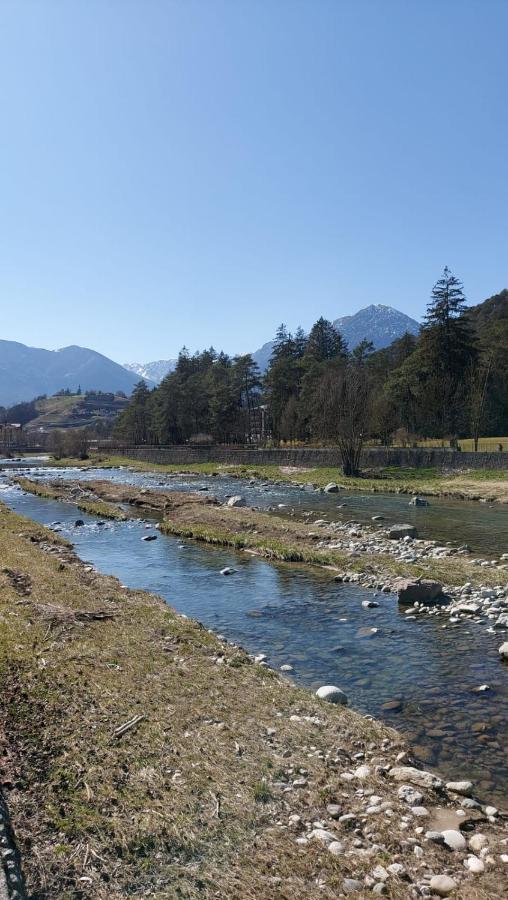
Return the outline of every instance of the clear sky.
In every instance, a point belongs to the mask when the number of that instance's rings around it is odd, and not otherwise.
[[[507,286],[508,132],[508,0],[204,0],[0,0],[0,337],[51,349],[73,343],[92,347],[121,362],[173,357],[184,343],[192,349],[212,345],[233,353],[253,350],[272,337],[279,322],[308,327],[321,314],[333,319],[371,303],[387,303],[420,318],[433,283],[446,263],[463,279],[469,302],[476,303]]]

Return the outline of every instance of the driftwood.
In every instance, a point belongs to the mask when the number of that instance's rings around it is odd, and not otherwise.
[[[113,735],[115,738],[119,738],[125,734],[125,733],[133,728],[143,720],[146,718],[144,714],[140,714],[135,716],[130,720],[124,723],[118,727],[114,730]]]

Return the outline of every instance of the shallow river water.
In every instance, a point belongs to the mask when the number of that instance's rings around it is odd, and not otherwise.
[[[153,543],[140,540],[147,533],[144,522],[107,523],[98,527],[97,520],[80,512],[72,504],[49,501],[24,493],[4,480],[0,482],[0,498],[18,512],[48,526],[59,521],[62,534],[73,542],[79,555],[104,572],[118,576],[125,585],[155,591],[177,609],[254,653],[265,652],[273,668],[289,662],[294,668],[291,676],[299,683],[314,689],[323,684],[337,684],[347,692],[352,707],[396,725],[411,741],[416,755],[425,765],[436,767],[446,776],[472,778],[481,797],[501,804],[506,801],[508,782],[508,721],[508,667],[501,663],[497,652],[501,636],[489,634],[483,626],[466,622],[453,626],[441,617],[410,619],[399,610],[394,594],[379,594],[379,608],[364,609],[360,603],[373,594],[355,585],[334,583],[329,574],[320,574],[306,568],[268,562],[246,555],[161,535]],[[127,477],[136,482],[140,476],[108,471],[108,477]],[[224,566],[232,566],[237,570],[230,578],[219,575]],[[474,689],[485,682],[491,690],[474,694]],[[85,527],[74,527],[77,517],[85,521]]]
[[[288,514],[292,511],[298,516],[310,511],[331,521],[354,521],[370,523],[373,515],[383,515],[386,523],[408,522],[416,526],[421,537],[469,545],[474,553],[484,556],[498,555],[508,551],[508,504],[495,504],[430,497],[428,507],[414,507],[409,505],[410,497],[406,494],[354,492],[344,491],[338,494],[327,494],[291,484],[255,483],[225,475],[215,476],[174,476],[136,472],[126,468],[110,469],[59,469],[42,467],[31,469],[31,473],[43,478],[83,479],[110,479],[163,490],[196,490],[206,488],[220,499],[236,494],[244,496],[248,505],[262,508],[275,507],[279,513]]]

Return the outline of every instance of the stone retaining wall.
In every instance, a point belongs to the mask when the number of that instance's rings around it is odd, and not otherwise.
[[[111,452],[151,463],[183,465],[204,462],[212,462],[250,466],[265,465],[283,465],[312,467],[341,467],[341,458],[338,448],[324,448],[250,449],[215,446],[198,447],[182,446],[162,447],[108,448]],[[366,448],[362,455],[362,466],[366,468],[399,467],[424,468],[436,468],[444,470],[481,469],[508,470],[508,452],[464,452],[442,449]]]

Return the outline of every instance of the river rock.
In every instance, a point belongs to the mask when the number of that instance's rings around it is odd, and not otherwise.
[[[423,799],[423,795],[418,791],[411,785],[404,784],[399,787],[398,792],[398,796],[399,798],[412,806],[416,806],[422,803]]]
[[[488,839],[485,835],[481,833],[477,833],[472,836],[469,840],[469,847],[476,853],[480,852],[484,847],[488,846]]]
[[[389,776],[397,781],[406,781],[423,788],[430,788],[439,789],[443,787],[443,782],[436,776],[428,772],[408,766],[402,766],[398,767],[393,767],[389,772]]]
[[[74,524],[76,528],[77,527],[81,527],[85,525],[84,521],[81,519],[77,519]]]
[[[346,878],[342,884],[342,889],[345,894],[356,892],[361,890],[363,886],[359,880],[350,878]]]
[[[417,529],[413,525],[407,524],[400,524],[391,526],[388,532],[388,538],[391,540],[398,540],[402,539],[406,537],[416,538],[418,535]]]
[[[485,866],[483,860],[482,860],[476,856],[472,855],[464,861],[464,865],[474,874],[480,874],[484,872]]]
[[[449,849],[457,851],[466,849],[466,841],[463,835],[459,831],[452,829],[447,829],[442,832],[445,844],[449,847]]]
[[[504,642],[499,648],[499,653],[500,657],[504,660],[508,660],[508,642]]]
[[[438,582],[431,579],[419,579],[398,578],[394,583],[394,589],[397,591],[399,604],[412,604],[416,602],[423,603],[430,603],[442,594],[442,585]]]
[[[223,576],[228,576],[234,574],[236,570],[233,568],[228,566],[228,567],[223,568],[219,573]]]
[[[226,505],[231,508],[244,507],[246,503],[245,499],[240,495],[236,495],[229,498]]]
[[[447,875],[436,875],[431,878],[429,887],[431,891],[441,897],[448,897],[457,887],[457,883],[454,879]]]
[[[473,789],[473,783],[469,781],[459,781],[457,782],[450,782],[446,783],[446,789],[453,793],[459,794],[466,797],[470,796]]]
[[[409,504],[409,505],[417,507],[427,507],[431,504],[425,499],[418,496],[414,496],[411,500]]]
[[[339,489],[338,485],[334,482],[330,482],[325,486],[324,491],[326,493],[338,493]]]
[[[316,695],[319,699],[336,704],[347,705],[348,701],[347,695],[338,687],[331,685],[326,685],[321,687],[316,691]]]
[[[157,535],[150,534],[150,535],[143,536],[141,540],[145,542],[148,542],[157,540]]]

